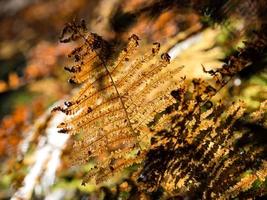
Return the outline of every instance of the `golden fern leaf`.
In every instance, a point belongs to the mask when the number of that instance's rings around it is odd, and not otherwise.
[[[95,169],[90,171],[88,175],[84,180],[85,183],[94,175],[97,182],[101,182],[109,175],[117,171],[130,165],[141,161],[142,156],[135,157],[130,155],[139,153],[147,147],[144,138],[149,138],[149,132],[146,125],[153,117],[157,113],[161,111],[167,106],[174,103],[174,99],[169,95],[170,91],[177,87],[179,80],[172,80],[172,76],[180,71],[180,66],[170,70],[165,70],[170,61],[168,54],[164,53],[159,57],[160,44],[154,43],[151,49],[143,53],[144,50],[139,48],[139,38],[135,35],[131,36],[127,45],[115,59],[113,59],[117,56],[107,55],[108,43],[95,34],[87,33],[83,25],[70,24],[64,29],[63,33],[69,33],[70,37],[63,39],[63,43],[71,40],[82,39],[83,43],[70,54],[77,64],[73,67],[68,67],[67,70],[74,74],[70,82],[84,84],[78,93],[72,97],[70,101],[66,102],[64,107],[58,107],[54,109],[64,112],[68,117],[65,121],[59,125],[60,132],[66,132],[72,135],[75,142],[71,156],[73,160],[74,164],[82,164],[87,162],[91,159],[95,159],[97,163]]]
[[[200,80],[184,81],[177,90],[170,92],[177,102],[169,106],[162,112],[155,116],[154,120],[149,124],[151,129],[156,133],[151,140],[151,147],[147,154],[143,168],[140,173],[139,177],[139,181],[143,183],[146,189],[157,190],[161,185],[168,192],[188,197],[206,199],[226,199],[245,196],[255,196],[246,191],[252,191],[251,186],[255,180],[255,174],[259,177],[261,181],[266,179],[266,141],[265,137],[266,129],[266,102],[262,103],[258,111],[251,114],[246,114],[243,103],[239,102],[227,106],[221,103],[213,105],[210,100],[235,74],[261,57],[263,49],[266,49],[267,43],[264,34],[258,36],[255,41],[246,44],[245,48],[241,50],[239,54],[229,58],[229,62],[222,67],[216,70],[205,71],[209,73],[214,77],[212,85]],[[246,179],[239,178],[249,170],[252,170],[254,175]],[[262,190],[258,190],[260,195]]]
[[[259,144],[256,140],[249,144],[243,143],[246,139],[248,131],[243,124],[238,125],[237,121],[244,117],[244,106],[242,102],[235,103],[227,107],[221,103],[214,105],[207,102],[203,105],[200,100],[202,98],[195,92],[201,90],[200,85],[194,84],[193,88],[188,86],[188,84],[184,84],[184,87],[171,94],[177,99],[177,103],[169,107],[164,114],[152,127],[157,134],[151,139],[151,147],[148,153],[142,170],[139,177],[139,181],[145,183],[145,188],[156,191],[159,186],[163,186],[170,193],[176,193],[194,198],[209,199],[226,199],[237,196],[241,192],[247,188],[245,184],[246,179],[239,181],[239,177],[249,169],[253,170],[261,174],[261,178],[265,180],[264,168],[266,146]],[[253,113],[251,117],[262,115],[263,111],[261,107],[260,111]],[[250,185],[255,181],[255,177],[251,180]]]

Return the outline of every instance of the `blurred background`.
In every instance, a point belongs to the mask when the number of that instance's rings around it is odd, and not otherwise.
[[[128,169],[120,176],[103,186],[96,186],[92,183],[82,187],[81,181],[84,174],[90,166],[82,166],[69,169],[64,166],[68,159],[68,153],[71,149],[67,135],[57,133],[56,125],[64,118],[59,114],[55,117],[50,112],[53,106],[67,99],[77,86],[73,86],[67,82],[69,75],[64,71],[64,67],[70,62],[67,57],[68,54],[76,44],[69,44],[59,43],[59,37],[65,24],[74,20],[84,19],[89,31],[96,33],[112,43],[117,44],[125,43],[130,35],[134,33],[140,37],[144,43],[160,42],[171,57],[173,62],[180,66],[185,66],[181,74],[193,78],[197,77],[208,78],[202,70],[202,64],[210,69],[220,67],[225,59],[237,52],[237,48],[243,46],[243,42],[253,37],[253,32],[259,30],[266,22],[266,4],[264,0],[260,1],[206,1],[192,0],[188,1],[176,0],[74,0],[0,0],[0,131],[0,199],[110,199],[115,198],[127,199],[129,194],[123,181],[118,185],[118,181],[126,178],[133,169]],[[252,110],[257,108],[262,100],[267,100],[267,90],[266,53],[264,58],[238,75],[222,90],[217,98],[223,98],[229,101],[240,99],[244,100],[248,108]],[[113,197],[107,195],[109,190],[113,191],[119,187],[121,192]]]

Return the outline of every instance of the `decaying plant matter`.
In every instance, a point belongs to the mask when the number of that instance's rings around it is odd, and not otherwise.
[[[179,80],[175,81],[171,81],[173,74],[177,74],[182,67],[174,68],[171,70],[163,70],[171,62],[168,54],[164,53],[159,56],[160,45],[155,42],[150,50],[140,50],[139,45],[139,38],[135,35],[131,36],[127,45],[118,56],[115,61],[109,53],[111,47],[100,37],[95,34],[87,33],[83,23],[79,24],[72,23],[67,26],[63,33],[70,33],[69,37],[64,37],[61,41],[66,42],[72,40],[81,39],[83,43],[69,55],[74,58],[76,65],[72,67],[66,67],[65,69],[74,74],[70,81],[72,83],[83,83],[81,90],[69,101],[65,102],[65,107],[58,107],[53,110],[59,110],[71,117],[59,125],[60,132],[66,132],[72,134],[76,140],[72,154],[75,163],[86,163],[92,158],[96,158],[97,162],[96,168],[90,171],[88,176],[83,180],[87,181],[94,174],[98,182],[117,171],[142,160],[142,150],[147,149],[148,139],[150,133],[146,125],[153,117],[157,113],[161,111],[168,105],[174,103],[173,98],[169,95],[170,91],[178,86]],[[145,51],[143,55],[139,54]]]
[[[161,186],[171,193],[194,198],[209,199],[227,199],[235,197],[246,198],[264,194],[266,192],[261,187],[257,188],[253,187],[257,181],[263,183],[266,179],[267,174],[266,161],[266,143],[262,139],[266,133],[266,116],[267,106],[266,101],[262,103],[258,111],[251,113],[246,113],[242,102],[236,102],[231,105],[226,105],[221,102],[213,105],[210,98],[223,86],[228,82],[231,77],[243,68],[254,62],[262,56],[262,52],[266,52],[266,39],[265,35],[261,33],[253,42],[247,43],[245,48],[241,50],[239,54],[231,57],[228,63],[218,70],[208,71],[214,78],[217,88],[213,87],[200,80],[193,80],[192,83],[188,83],[176,90],[172,91],[173,96],[177,102],[169,107],[154,119],[151,128],[156,134],[151,140],[151,149],[147,155],[145,163],[139,177],[139,181],[145,183],[145,188],[152,190],[156,190]],[[245,175],[249,170],[249,174]]]
[[[249,134],[252,137],[257,137],[267,131],[263,124],[259,123],[259,130],[263,133],[253,131],[247,127],[238,125],[239,120],[243,118],[245,114],[244,106],[242,102],[237,102],[227,107],[221,103],[214,105],[206,99],[203,103],[202,99],[204,92],[207,88],[200,89],[201,83],[194,81],[192,92],[187,86],[171,92],[178,102],[167,108],[162,117],[152,127],[157,134],[151,139],[151,149],[147,155],[144,167],[139,177],[139,181],[146,183],[146,188],[153,190],[157,189],[161,186],[171,193],[187,196],[192,195],[192,198],[213,199],[227,199],[237,195],[244,190],[248,189],[257,178],[263,182],[266,177],[266,163],[265,159],[266,151],[266,146],[258,143],[261,141],[245,142]],[[252,170],[253,177],[249,184],[251,185],[242,185],[242,175],[248,170]],[[252,113],[251,115],[257,115],[259,121],[264,118],[263,114]],[[266,114],[266,102],[262,104],[261,111]],[[258,172],[261,176],[255,176]]]
[[[262,103],[260,110],[250,114],[246,113],[244,103],[238,102],[232,104],[220,102],[213,104],[211,98],[239,72],[253,63],[262,58],[262,53],[266,51],[267,42],[265,33],[261,32],[236,55],[231,56],[222,67],[214,70],[207,70],[203,66],[203,71],[213,76],[210,82],[197,79],[192,80],[174,78],[179,72],[182,67],[175,67],[169,68],[170,58],[165,52],[159,56],[160,46],[157,42],[148,51],[147,47],[139,48],[139,38],[135,35],[131,36],[125,48],[119,53],[113,46],[96,34],[88,33],[83,21],[79,23],[69,23],[63,31],[61,42],[78,41],[79,46],[72,51],[70,55],[74,60],[74,66],[64,68],[74,75],[70,79],[70,83],[83,84],[79,92],[62,106],[56,107],[53,111],[61,111],[67,115],[67,119],[59,125],[59,132],[71,134],[74,141],[73,149],[70,155],[74,164],[83,164],[93,160],[96,162],[94,169],[90,170],[84,180],[84,184],[94,177],[98,183],[103,181],[115,173],[135,163],[140,163],[145,160],[138,179],[141,188],[145,188],[151,191],[155,191],[162,187],[169,193],[206,199],[222,199],[239,196],[251,196],[245,191],[250,191],[255,180],[264,181],[266,177],[266,146],[257,141],[247,142],[248,135],[255,134],[252,124],[256,122],[259,129],[266,131],[266,102]],[[257,190],[254,195],[265,193],[261,190]],[[243,176],[248,170],[253,171],[247,176]]]

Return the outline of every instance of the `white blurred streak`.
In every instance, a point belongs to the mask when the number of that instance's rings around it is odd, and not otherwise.
[[[64,199],[64,198],[66,195],[67,191],[62,189],[57,189],[59,190],[56,190],[49,194],[45,197],[45,200],[60,200]]]
[[[12,200],[27,199],[31,199],[32,194],[34,190],[39,193],[40,192],[49,192],[50,186],[54,183],[56,175],[56,171],[60,164],[60,157],[62,152],[69,137],[69,134],[64,134],[58,133],[57,126],[64,119],[65,115],[61,113],[57,112],[50,121],[48,126],[44,132],[44,136],[39,137],[39,142],[35,153],[34,158],[35,159],[33,164],[30,168],[28,173],[24,179],[22,187],[17,190],[11,199]],[[22,146],[22,152],[26,153],[25,152],[29,145],[26,140]],[[40,183],[37,181],[40,180]]]
[[[35,123],[29,128],[31,129],[25,132],[27,133],[24,133],[25,137],[21,143],[20,144],[18,149],[19,149],[18,157],[19,160],[23,159],[24,155],[27,153],[30,146],[30,144],[34,139],[36,136],[36,134],[40,134],[38,132],[39,127],[48,122],[51,114],[51,111],[49,110],[37,119]]]
[[[63,121],[65,115],[64,115],[60,113],[62,115],[55,118],[51,122],[51,126],[47,128],[47,134],[48,142],[50,145],[52,149],[49,162],[47,164],[47,168],[42,178],[41,183],[43,187],[41,187],[45,190],[48,190],[49,186],[51,186],[54,182],[57,168],[60,164],[60,158],[62,150],[64,147],[70,135],[66,134],[61,134],[57,132],[57,128],[56,128],[59,123]]]
[[[203,33],[199,33],[195,35],[194,35],[183,41],[179,43],[178,43],[169,50],[168,53],[171,58],[171,60],[172,60],[177,57],[185,50],[189,48],[193,45],[197,43],[202,39],[201,34]]]

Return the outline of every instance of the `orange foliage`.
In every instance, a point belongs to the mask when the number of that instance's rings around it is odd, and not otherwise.
[[[31,121],[43,113],[44,109],[43,103],[41,99],[37,99],[30,104],[32,105],[26,106],[17,106],[13,112],[9,115],[5,116],[0,122],[0,157],[4,157],[7,156],[12,155],[16,153],[17,147],[21,140],[24,136],[23,134],[31,124]]]
[[[30,56],[29,65],[26,67],[25,72],[25,76],[26,80],[28,80],[38,78],[49,75],[51,75],[55,69],[57,65],[59,57],[66,55],[70,50],[70,45],[58,44],[53,44],[45,42],[42,42],[37,45],[37,47],[33,49]]]
[[[19,105],[11,115],[4,117],[0,124],[0,156],[4,156],[8,154],[13,154],[15,151],[16,147],[19,143],[21,138],[21,133],[24,129],[26,124],[29,117],[29,115],[28,108]]]
[[[176,7],[170,9],[166,9],[165,11],[157,13],[159,16],[150,16],[144,12],[139,14],[138,11],[142,10],[145,6],[151,6],[156,1],[147,1],[141,0],[135,1],[125,1],[122,7],[122,13],[136,13],[138,18],[135,24],[131,27],[124,33],[122,33],[122,36],[125,40],[132,33],[138,33],[139,36],[143,38],[148,38],[155,41],[162,41],[177,34],[179,31],[183,31],[189,27],[193,26],[194,24],[199,23],[200,19],[198,14],[192,10],[190,12],[184,8],[179,9]]]

